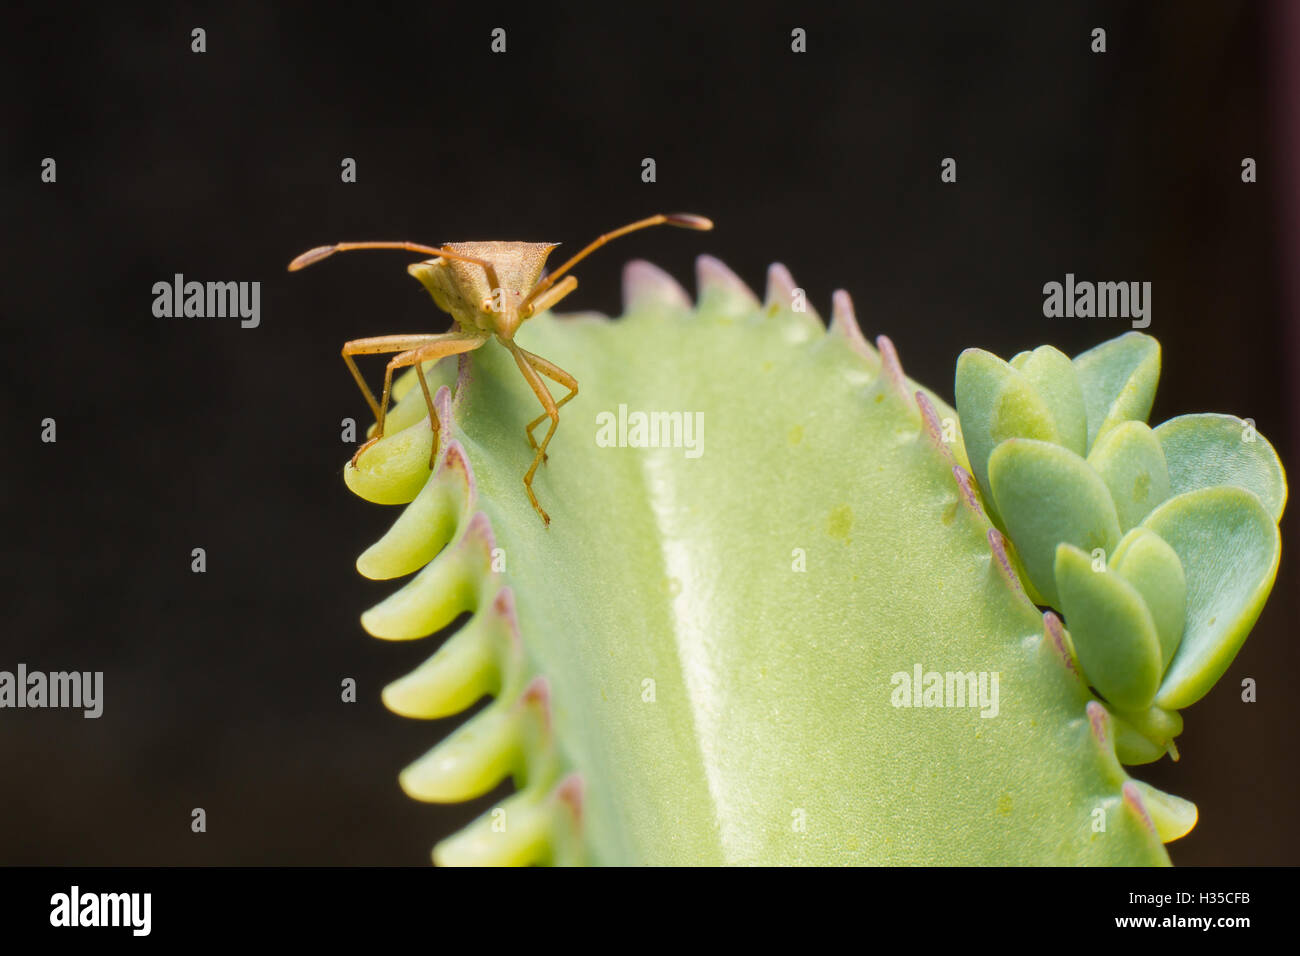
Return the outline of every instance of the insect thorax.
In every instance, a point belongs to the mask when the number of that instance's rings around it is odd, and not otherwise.
[[[446,243],[445,249],[491,262],[501,284],[502,293],[498,295],[490,286],[485,270],[477,265],[456,260],[438,259],[413,264],[407,268],[428,290],[439,308],[449,313],[464,329],[494,330],[495,313],[483,304],[490,303],[513,310],[540,280],[548,255],[558,244],[492,241]]]

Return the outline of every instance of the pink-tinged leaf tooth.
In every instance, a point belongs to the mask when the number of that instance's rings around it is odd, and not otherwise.
[[[822,321],[808,301],[805,293],[800,308],[797,313],[795,300],[798,289],[788,269],[782,263],[773,263],[769,266],[764,304],[765,311],[788,311],[812,320],[820,327]]]
[[[456,544],[461,551],[471,559],[473,569],[485,578],[491,574],[491,553],[497,549],[497,538],[491,528],[491,521],[483,511],[474,511],[465,525],[465,531]]]
[[[879,335],[876,340],[876,345],[881,357],[883,372],[892,389],[901,397],[907,399],[907,389],[906,380],[898,354],[891,340],[886,335]]]
[[[923,428],[933,444],[942,454],[950,467],[955,467],[955,461],[947,443],[943,440],[942,427],[937,412],[932,403],[924,393],[918,390],[915,394],[916,402],[922,416]]]
[[[1108,748],[1108,734],[1109,722],[1108,715],[1104,707],[1097,700],[1089,700],[1086,706],[1086,713],[1090,724],[1092,735],[1103,748]]]
[[[790,309],[793,304],[795,285],[793,278],[788,269],[782,263],[774,262],[769,265],[767,276],[767,282],[764,299],[764,306],[769,309],[775,306],[781,309]]]
[[[987,537],[990,549],[996,561],[998,568],[1007,584],[1018,594],[1024,595],[1024,589],[1012,566],[1006,550],[1003,535],[995,528],[988,528]]]
[[[955,480],[961,492],[961,499],[971,512],[983,523],[987,523],[987,518],[984,512],[974,485],[973,477],[961,465],[954,465],[952,469]]]
[[[832,297],[832,316],[830,326],[831,333],[842,337],[852,349],[868,361],[873,370],[880,367],[880,357],[864,336],[857,319],[851,298],[847,290],[834,290]]]
[[[1045,644],[1057,659],[1061,661],[1069,672],[1078,679],[1082,680],[1068,636],[1060,619],[1054,612],[1049,610],[1043,614]]]
[[[706,310],[734,317],[749,313],[761,305],[750,288],[720,260],[707,254],[697,257],[698,308],[702,311]]]
[[[1123,801],[1139,818],[1153,836],[1159,837],[1157,829],[1147,809],[1140,793],[1134,782],[1130,780],[1124,783],[1122,787]]]
[[[461,515],[468,513],[476,502],[477,490],[474,472],[463,445],[456,439],[444,443],[443,451],[435,470],[441,484],[451,493],[460,495]]]
[[[568,775],[556,786],[554,793],[557,800],[568,808],[575,823],[581,823],[583,812],[585,787],[582,776],[576,772]]]
[[[575,772],[566,776],[551,792],[551,808],[553,820],[549,845],[552,853],[551,863],[559,865],[581,865],[586,859],[582,836],[585,794],[583,777]]]
[[[457,375],[454,392],[451,396],[450,406],[453,410],[459,406],[464,396],[470,393],[468,387],[474,380],[474,371],[470,352],[457,355]],[[446,422],[451,422],[450,413],[448,416],[439,420]]]
[[[672,276],[657,266],[645,260],[632,260],[624,266],[622,283],[624,310],[630,312],[645,309],[691,310],[691,302],[688,293]]]
[[[434,411],[438,421],[439,430],[441,435],[449,435],[453,426],[452,403],[452,395],[449,387],[444,385],[439,387],[434,396]]]
[[[533,709],[541,719],[541,725],[544,732],[549,736],[551,724],[550,686],[545,676],[537,676],[527,685],[520,698],[521,705]]]
[[[522,642],[519,629],[519,623],[512,590],[509,586],[504,586],[495,595],[492,602],[493,611],[501,620],[505,626],[511,648],[518,652],[522,650]]]
[[[1099,749],[1106,773],[1115,783],[1128,779],[1117,755],[1110,714],[1099,701],[1093,699],[1088,701],[1085,708],[1091,734]]]

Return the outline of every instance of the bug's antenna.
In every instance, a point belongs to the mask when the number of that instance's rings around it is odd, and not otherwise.
[[[487,274],[491,289],[500,288],[494,267],[490,262],[451,251],[444,248],[437,248],[405,241],[389,241],[387,242],[348,242],[316,247],[307,251],[293,259],[288,266],[288,271],[296,271],[316,263],[338,252],[368,249],[395,249],[423,253],[434,256],[461,261],[481,266]]]
[[[629,224],[600,236],[585,247],[535,286],[520,304],[519,308],[525,311],[531,302],[547,290],[561,277],[577,263],[608,242],[636,230],[663,224],[703,231],[712,230],[713,222],[706,217],[687,213],[659,214]]]

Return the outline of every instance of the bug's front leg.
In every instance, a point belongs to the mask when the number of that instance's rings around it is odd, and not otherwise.
[[[537,469],[545,456],[545,450],[557,427],[559,419],[558,406],[538,371],[530,361],[529,355],[511,340],[503,339],[503,343],[514,357],[519,368],[545,410],[543,418],[549,418],[551,423],[547,433],[541,444],[537,448],[533,461],[523,480],[530,502],[548,527],[550,523],[550,517],[540,504],[532,487],[533,478]],[[531,440],[531,428],[528,433]]]
[[[577,395],[579,388],[576,378],[553,363],[526,350],[519,349],[536,371],[569,389],[568,393],[556,403],[557,410]],[[532,431],[548,417],[548,413],[544,413],[526,426],[526,433],[531,449],[539,448]],[[543,463],[548,459],[544,442],[541,447]]]
[[[343,357],[376,416],[376,434],[358,448],[351,460],[353,468],[363,452],[384,436],[384,424],[391,391],[392,375],[397,369],[477,349],[487,341],[489,337],[450,332],[437,335],[402,336],[396,335],[350,341],[343,346]],[[379,354],[400,351],[387,365],[382,398],[377,403],[351,357],[358,354]],[[428,409],[432,429],[437,432],[438,424],[432,398],[422,373],[419,378]]]

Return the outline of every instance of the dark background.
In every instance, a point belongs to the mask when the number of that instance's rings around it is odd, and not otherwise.
[[[7,460],[0,469],[5,537],[0,668],[105,670],[105,715],[96,722],[71,711],[0,712],[0,863],[426,863],[433,842],[495,802],[436,808],[404,797],[395,774],[448,730],[384,711],[378,690],[430,654],[432,643],[387,644],[367,637],[356,619],[392,587],[362,580],[351,563],[393,517],[345,491],[338,420],[366,410],[337,353],[346,338],[447,326],[396,254],[351,255],[291,278],[283,266],[305,247],[343,239],[532,239],[578,244],[611,227],[656,211],[694,210],[716,219],[713,234],[648,231],[590,260],[567,307],[618,313],[621,263],[650,257],[692,287],[693,256],[710,251],[760,289],[768,262],[784,261],[824,316],[834,288],[849,289],[866,333],[891,335],[910,374],[948,397],[958,351],[977,344],[1005,355],[1048,341],[1072,354],[1125,330],[1124,321],[1042,318],[1042,283],[1065,277],[1149,280],[1166,369],[1151,421],[1198,410],[1251,416],[1297,474],[1296,149],[1298,17],[1283,3],[1164,3],[892,4],[841,10],[777,3],[531,7],[527,14],[481,4],[418,3],[391,14],[354,7],[186,5],[148,14],[108,5],[6,10],[3,45],[5,259],[0,360]],[[1198,803],[1201,823],[1170,851],[1176,863],[1300,863],[1294,758],[1297,574],[1292,550],[1254,635],[1211,695],[1185,712],[1184,760],[1138,769],[1138,776]],[[152,285],[177,273],[202,280],[261,280],[263,321],[154,319]],[[358,679],[359,703],[339,703],[341,678]],[[1239,703],[1244,676],[1259,680],[1259,703]],[[939,161],[958,159],[958,184],[940,183]],[[190,808],[207,810],[209,833],[190,833]],[[40,443],[40,420],[57,418],[58,444]],[[359,182],[340,183],[341,158],[357,159]],[[207,549],[207,574],[189,572],[191,548]],[[1094,26],[1108,29],[1108,53],[1089,52]],[[808,53],[790,53],[790,30],[808,30]],[[1244,156],[1258,160],[1259,183],[1240,182]],[[43,157],[57,159],[57,185],[39,181]],[[207,53],[190,53],[192,27],[207,29]],[[658,183],[640,182],[644,156],[658,160]],[[507,29],[508,53],[489,52],[495,26]],[[1295,504],[1284,521],[1284,541],[1297,542]]]

